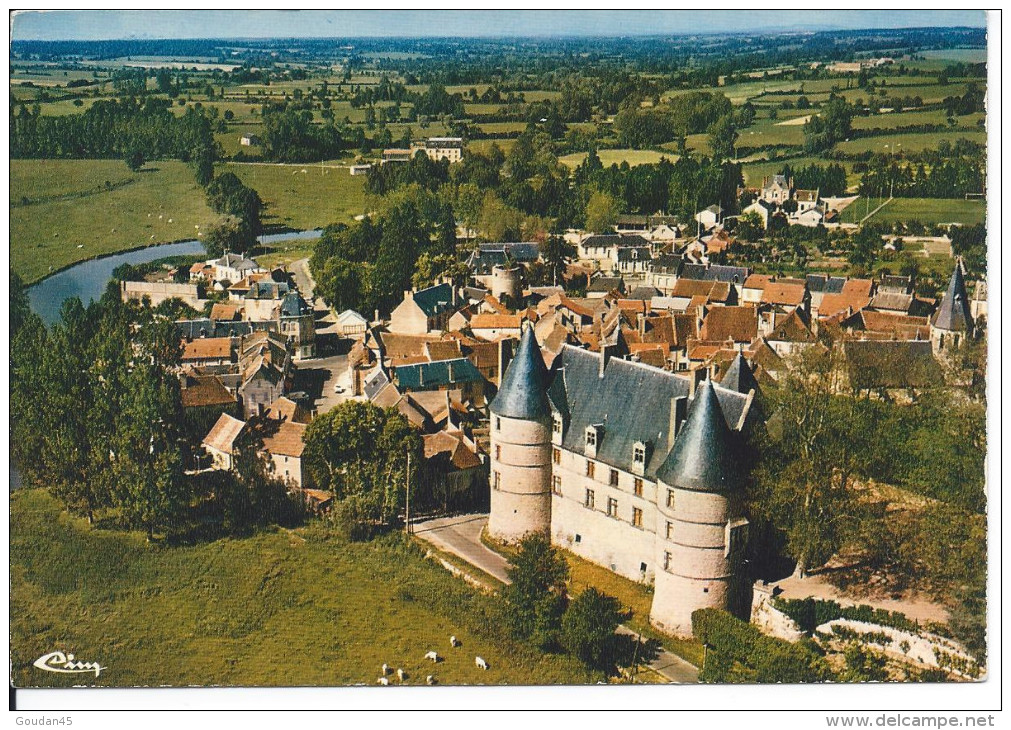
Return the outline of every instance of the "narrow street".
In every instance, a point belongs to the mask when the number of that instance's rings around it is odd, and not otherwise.
[[[480,537],[488,518],[486,514],[472,514],[435,519],[414,524],[414,536],[431,544],[438,549],[451,554],[461,559],[508,585],[507,571],[509,564],[505,558],[482,543]],[[650,668],[673,683],[697,683],[699,670],[683,659],[659,647],[656,656],[649,664]],[[619,626],[618,633],[637,636],[637,632],[625,626]]]

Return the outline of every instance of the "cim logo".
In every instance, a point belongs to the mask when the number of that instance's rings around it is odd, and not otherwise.
[[[70,674],[94,672],[95,677],[99,677],[101,671],[108,668],[100,666],[97,662],[87,662],[75,661],[74,654],[65,654],[59,650],[40,657],[33,663],[36,668],[49,672]]]

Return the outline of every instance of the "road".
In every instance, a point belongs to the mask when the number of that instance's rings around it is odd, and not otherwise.
[[[510,563],[501,555],[481,543],[480,535],[487,522],[487,514],[472,514],[459,516],[435,519],[414,524],[414,536],[430,543],[438,549],[451,554],[505,583],[510,583],[506,572]],[[698,668],[677,656],[659,647],[656,657],[649,663],[649,667],[672,683],[698,683]],[[618,633],[636,636],[637,632],[624,626],[619,626]]]

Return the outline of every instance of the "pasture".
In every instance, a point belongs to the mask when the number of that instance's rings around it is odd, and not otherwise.
[[[956,199],[904,198],[895,198],[871,218],[869,222],[890,223],[917,220],[925,224],[942,224],[953,223],[965,225],[971,225],[984,222],[986,215],[985,201]]]
[[[835,148],[839,152],[850,155],[872,152],[886,153],[899,145],[905,152],[917,152],[926,149],[935,149],[941,141],[945,140],[952,144],[962,138],[981,144],[986,144],[986,133],[982,130],[957,130],[941,132],[901,134],[860,138],[838,143]]]
[[[11,160],[10,265],[29,284],[54,270],[85,259],[147,245],[194,238],[198,230],[215,222],[219,217],[210,210],[189,166],[179,161],[157,161],[149,163],[139,173],[131,173],[123,162],[111,160]]]
[[[665,158],[672,161],[677,160],[677,155],[662,153],[650,150],[614,149],[600,149],[597,153],[604,167],[608,167],[614,164],[620,165],[625,161],[631,166],[656,163]],[[573,169],[584,161],[587,153],[573,153],[559,158],[560,162]]]
[[[85,682],[100,686],[240,686],[375,686],[383,663],[406,670],[406,685],[424,684],[429,673],[443,684],[589,683],[601,680],[570,656],[544,654],[498,637],[494,600],[454,578],[398,533],[360,544],[339,540],[318,523],[294,530],[270,530],[245,538],[174,547],[146,543],[142,534],[103,531],[61,512],[61,505],[42,490],[20,490],[11,497],[11,672],[16,686],[65,686]],[[46,673],[31,666],[38,657],[58,649],[108,668],[98,677]],[[436,665],[424,659],[425,653],[433,649],[446,659]],[[474,667],[475,654],[486,658],[491,667],[486,672]],[[451,634],[463,641],[459,649],[449,647]]]
[[[225,171],[233,172],[248,186],[256,190],[267,206],[263,219],[264,225],[277,225],[300,229],[309,229],[337,222],[349,222],[354,216],[362,214],[365,208],[365,180],[363,176],[351,177],[347,168],[328,167],[321,170],[318,164],[281,165],[266,163],[229,163],[217,166],[218,174]]]

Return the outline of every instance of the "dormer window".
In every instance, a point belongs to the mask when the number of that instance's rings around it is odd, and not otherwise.
[[[632,467],[633,474],[641,475],[644,473],[646,464],[648,457],[648,444],[641,441],[637,441],[633,444]]]
[[[590,457],[595,457],[603,437],[603,425],[594,425],[588,426],[585,432],[585,451]]]
[[[557,413],[553,413],[553,433],[557,434],[561,434],[563,425],[561,416]]]

